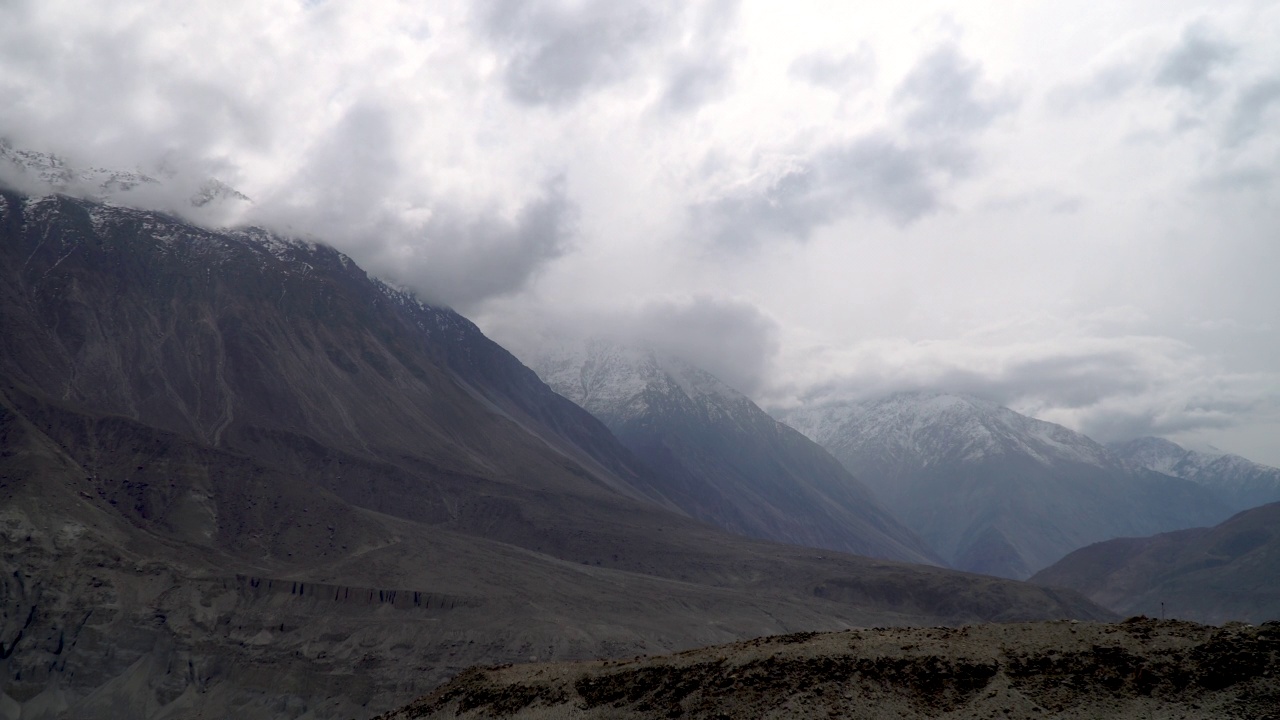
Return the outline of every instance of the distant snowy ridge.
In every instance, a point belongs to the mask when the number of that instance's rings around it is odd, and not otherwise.
[[[979,398],[936,392],[905,392],[878,399],[846,404],[826,403],[784,412],[780,418],[819,443],[875,491],[888,507],[956,568],[1023,579],[1082,545],[1122,536],[1134,536],[1217,523],[1229,515],[1230,508],[1197,483],[1144,469],[1134,470],[1106,447],[1065,427],[1031,418]]]
[[[1254,462],[1237,455],[1188,449],[1166,439],[1151,437],[1144,437],[1126,442],[1112,444],[1112,449],[1131,467],[1147,469],[1195,482],[1211,490],[1235,509],[1242,510],[1280,500],[1280,469]]]
[[[1044,464],[1067,461],[1103,466],[1115,465],[1115,459],[1105,447],[1062,426],[1028,417],[991,402],[968,396],[939,393],[900,393],[864,403],[835,404],[797,409],[783,414],[782,420],[828,449],[856,445],[872,446],[908,461],[913,458],[924,466],[939,462],[1019,454],[1029,456]]]

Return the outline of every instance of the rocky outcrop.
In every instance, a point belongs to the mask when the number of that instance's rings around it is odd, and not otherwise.
[[[1280,690],[1280,623],[1216,628],[1184,622],[1132,618],[1120,624],[1049,623],[950,628],[875,629],[823,635],[806,633],[766,638],[669,656],[610,662],[469,669],[433,694],[381,719],[432,718],[633,718],[676,717],[697,720],[736,717],[947,718],[1032,717],[1079,718],[1271,718]]]

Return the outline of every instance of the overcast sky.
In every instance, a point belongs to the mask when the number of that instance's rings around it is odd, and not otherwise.
[[[242,219],[325,238],[370,269],[459,309],[520,355],[566,328],[634,334],[682,351],[769,407],[873,396],[897,389],[932,388],[973,393],[1107,440],[1150,434],[1205,443],[1280,466],[1280,2],[684,2],[417,2],[259,0],[204,3],[55,0],[0,0],[0,137],[90,164],[215,175],[254,199]]]

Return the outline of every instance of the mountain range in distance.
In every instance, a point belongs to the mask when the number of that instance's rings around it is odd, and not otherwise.
[[[1019,578],[1096,539],[1212,524],[1232,513],[1215,488],[1266,486],[1202,470],[1214,463],[1121,453],[1065,430],[971,398],[938,394],[902,395],[868,404],[880,420],[848,434],[866,407],[810,408],[776,421],[745,396],[687,362],[630,345],[596,342],[545,354],[531,370],[460,315],[377,280],[333,248],[256,229],[209,230],[164,213],[121,206],[130,193],[40,154],[16,155],[39,182],[76,193],[0,191],[0,599],[1,712],[12,717],[174,717],[200,712],[241,717],[365,717],[409,700],[472,664],[632,656],[798,631],[1056,619],[1109,620],[1126,601],[1084,563],[1071,581],[1034,584],[952,570],[947,565]],[[913,482],[951,499],[953,523],[922,526],[895,507],[894,490]],[[1102,510],[1079,497],[1107,482],[1136,517],[1074,520]],[[863,472],[843,452],[854,445],[896,462],[897,474]],[[1251,563],[1271,540],[1245,548],[1248,529],[1210,547],[1220,560],[1224,542]],[[1012,519],[1040,502],[1042,538]]]
[[[1115,617],[1076,593],[920,565],[743,538],[694,519],[668,495],[669,485],[598,420],[557,393],[466,319],[371,278],[337,250],[256,230],[213,231],[161,214],[60,195],[33,196],[0,191],[0,480],[0,598],[4,712],[55,717],[158,717],[191,715],[362,717],[402,704],[474,663],[629,656],[780,633],[856,626]],[[867,544],[911,540],[898,526],[866,523]]]
[[[897,511],[904,502],[933,498],[927,519],[914,526],[945,557],[969,559],[959,568],[1024,577],[1039,569],[1032,582],[1069,587],[1122,614],[1156,613],[1155,596],[1167,596],[1162,614],[1206,622],[1240,619],[1260,622],[1280,614],[1277,596],[1266,578],[1280,577],[1280,552],[1267,528],[1274,509],[1256,508],[1210,528],[1237,509],[1280,499],[1280,471],[1236,456],[1186,450],[1167,440],[1147,437],[1106,447],[1066,428],[1030,418],[978,398],[936,393],[909,393],[819,412],[797,410],[782,416],[848,458]],[[749,400],[702,369],[644,347],[595,338],[537,358],[532,365],[553,388],[595,414],[641,458],[671,477],[708,477],[685,467],[747,467],[766,480],[778,468],[778,449],[766,436],[751,432],[767,416]],[[707,512],[685,498],[686,509],[717,525],[748,534],[737,517]],[[748,473],[725,472],[719,489],[701,491],[723,498],[752,481]],[[947,531],[960,538],[999,533],[1000,543],[959,547],[947,544]],[[848,473],[832,478],[865,492],[866,485]],[[792,517],[814,517],[814,510],[791,505]],[[812,538],[774,537],[812,545]],[[1170,590],[1168,576],[1177,576],[1180,590]],[[1176,532],[1146,536],[1162,528],[1177,528]],[[1189,550],[1170,550],[1180,542],[1191,543]],[[1045,570],[1039,564],[1065,558]],[[1022,564],[998,566],[1013,557]]]
[[[863,480],[898,518],[915,531],[954,568],[1023,579],[1075,549],[1100,540],[1215,524],[1232,513],[1228,505],[1202,484],[1126,463],[1119,455],[1087,437],[1058,425],[1030,418],[990,402],[971,397],[937,392],[905,392],[869,401],[801,407],[782,414],[781,418],[826,448],[854,474]]]
[[[1218,452],[1206,452],[1186,449],[1169,440],[1152,437],[1144,437],[1108,446],[1122,459],[1132,466],[1190,480],[1207,488],[1231,509],[1238,511],[1280,501],[1280,469],[1253,462],[1237,455]]]
[[[901,393],[867,402],[795,408],[779,415],[839,458],[848,471],[827,474],[822,490],[806,487],[788,467],[814,467],[817,449],[811,444],[781,446],[777,439],[790,436],[790,428],[768,416],[750,400],[701,368],[635,343],[593,337],[532,358],[530,364],[552,388],[595,414],[632,450],[671,483],[661,491],[694,516],[739,533],[832,548],[832,539],[815,537],[830,516],[829,487],[853,488],[862,507],[879,499],[949,565],[964,570],[1024,579],[1070,552],[1100,540],[1212,525],[1228,517],[1239,506],[1280,496],[1280,471],[1233,456],[1209,456],[1152,438],[1107,447],[1059,425],[1040,421],[977,398],[936,392]],[[785,526],[758,516],[768,508],[808,534],[787,536]],[[789,506],[777,510],[759,489],[772,481],[776,498],[790,495]],[[755,517],[750,521],[726,499],[735,495]],[[807,461],[795,459],[802,446]]]
[[[1251,509],[1211,528],[1239,506],[1280,497],[1280,471],[1234,456],[1186,450],[1167,440],[1147,438],[1105,446],[1066,428],[1034,419],[974,397],[917,391],[835,408],[794,410],[782,416],[846,457],[901,516],[943,556],[963,570],[1030,578],[1036,583],[1073,589],[1122,614],[1156,614],[1214,623],[1233,619],[1261,622],[1280,614],[1280,597],[1269,578],[1280,577],[1280,535],[1270,532],[1275,507]],[[685,484],[661,490],[697,517],[741,533],[766,536],[778,526],[744,527],[741,518],[713,502],[698,503],[692,489],[719,500],[780,475],[794,443],[782,452],[774,439],[791,431],[705,370],[641,346],[598,338],[563,347],[530,363],[552,387],[594,414],[647,463]],[[794,500],[778,517],[821,518],[820,514]],[[867,494],[867,486],[850,472],[826,477]],[[804,487],[788,477],[782,487],[803,498]],[[774,536],[784,541],[815,545],[812,537]],[[718,487],[697,486],[690,479],[716,478]],[[747,508],[769,507],[753,493]],[[1000,542],[963,542],[997,535]],[[802,445],[807,457],[814,457],[816,445]],[[725,468],[721,474],[707,474],[707,467]]]
[[[912,532],[890,515],[866,487],[817,444],[766,414],[753,402],[709,373],[682,360],[636,345],[596,337],[538,357],[530,365],[552,389],[589,411],[662,479],[661,493],[689,515],[740,534],[794,544],[941,566],[943,562]]]

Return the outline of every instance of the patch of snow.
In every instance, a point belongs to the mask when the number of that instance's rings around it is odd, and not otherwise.
[[[318,251],[319,245],[314,241],[284,236],[257,226],[234,231],[231,235],[261,248],[279,260],[289,262],[295,261],[298,255],[311,255]]]

